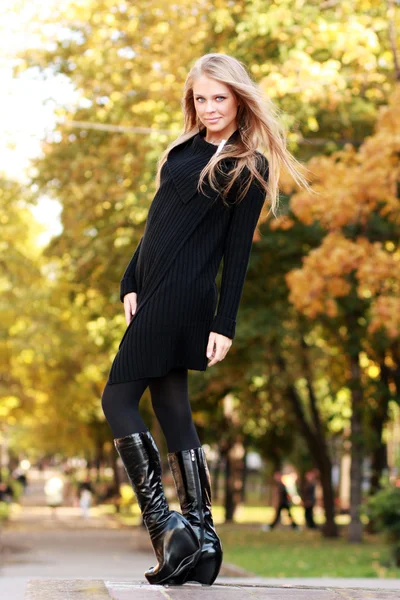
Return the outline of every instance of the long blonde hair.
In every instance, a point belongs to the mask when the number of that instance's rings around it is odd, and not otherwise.
[[[184,93],[181,101],[184,117],[184,129],[182,134],[167,147],[160,157],[156,177],[156,189],[160,184],[160,172],[170,150],[197,134],[205,127],[197,116],[194,103],[193,84],[202,75],[221,82],[228,86],[240,104],[237,114],[237,120],[239,135],[233,144],[226,144],[218,155],[214,155],[200,173],[198,188],[199,192],[203,192],[202,186],[206,175],[212,189],[220,191],[222,198],[225,199],[236,180],[245,171],[249,170],[250,176],[247,180],[247,187],[242,187],[238,201],[245,197],[254,177],[258,180],[265,191],[272,213],[276,216],[279,203],[279,180],[281,165],[285,165],[298,185],[312,191],[307,181],[300,172],[299,167],[305,168],[286,148],[286,132],[280,118],[280,110],[265,96],[260,88],[250,77],[244,65],[234,57],[220,53],[210,53],[202,56],[194,63],[187,76],[184,86]],[[221,167],[224,159],[235,159],[233,168],[228,174],[230,178],[226,186],[218,190],[216,173],[222,173]],[[263,162],[268,168],[267,182],[262,168]],[[257,148],[265,148],[267,152],[267,159]]]

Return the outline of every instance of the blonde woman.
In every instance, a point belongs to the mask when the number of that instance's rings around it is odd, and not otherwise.
[[[121,279],[120,298],[124,305],[127,326],[112,364],[102,398],[103,411],[114,435],[114,442],[133,487],[159,564],[144,573],[151,584],[182,584],[187,581],[212,585],[222,564],[222,546],[214,526],[211,510],[211,484],[206,458],[193,422],[188,392],[188,369],[203,371],[225,359],[235,337],[236,319],[251,251],[253,235],[265,204],[276,214],[279,196],[278,182],[281,165],[285,165],[299,185],[309,187],[297,168],[299,164],[286,148],[284,132],[275,108],[251,79],[243,64],[229,55],[215,53],[202,56],[192,67],[186,79],[182,103],[185,130],[160,156],[156,180],[156,193],[149,209],[144,233]],[[153,408],[166,438],[169,464],[174,478],[182,512],[170,511],[163,492],[159,451],[139,412],[139,401],[148,386]],[[216,313],[218,291],[215,280],[222,258],[223,268],[218,307]],[[259,149],[268,149],[268,159]]]

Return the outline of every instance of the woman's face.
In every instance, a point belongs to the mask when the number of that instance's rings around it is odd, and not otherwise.
[[[236,119],[238,104],[236,99],[228,87],[223,83],[202,75],[193,83],[193,99],[197,115],[208,131],[213,134],[223,135],[226,130],[230,134],[237,129],[237,123]]]

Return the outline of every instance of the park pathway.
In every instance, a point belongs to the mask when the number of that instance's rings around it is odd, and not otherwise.
[[[127,578],[142,579],[144,571],[154,563],[154,555],[146,537],[138,528],[124,527],[110,516],[82,518],[79,507],[69,506],[58,507],[54,513],[47,505],[43,489],[45,480],[50,476],[49,470],[45,473],[31,469],[29,473],[29,484],[21,500],[21,505],[13,504],[10,519],[5,525],[0,535],[1,552],[0,557],[0,598],[10,600],[23,600],[26,583],[33,578],[91,578],[108,577],[123,580]]]
[[[49,474],[31,470],[29,484],[20,505],[13,504],[11,518],[0,533],[0,598],[10,600],[139,600],[244,600],[258,599],[279,600],[375,600],[400,600],[400,581],[386,580],[277,580],[248,577],[231,577],[233,567],[225,564],[215,584],[210,588],[189,584],[181,587],[149,586],[142,574],[155,560],[147,535],[141,529],[121,526],[112,516],[81,518],[79,507],[65,506],[58,508],[54,514],[46,505],[43,489],[44,482]]]

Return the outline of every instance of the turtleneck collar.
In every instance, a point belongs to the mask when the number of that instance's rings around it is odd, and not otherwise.
[[[204,140],[205,130],[196,134],[184,142],[173,147],[168,153],[167,160],[169,171],[183,203],[187,203],[197,192],[199,174],[217,150],[218,146]],[[211,198],[216,199],[218,192],[214,190],[205,181],[204,188],[207,194]],[[228,138],[227,142],[231,143],[236,139],[239,134],[239,130],[235,130],[232,135]],[[228,159],[224,159],[223,163],[228,164]]]
[[[218,148],[219,144],[214,144],[206,141],[205,138],[206,133],[206,129],[202,129],[191,139],[193,140],[192,145],[193,149],[208,153],[210,156],[214,154]],[[238,138],[239,134],[239,130],[237,128],[231,135],[228,139],[226,143],[232,143]]]

